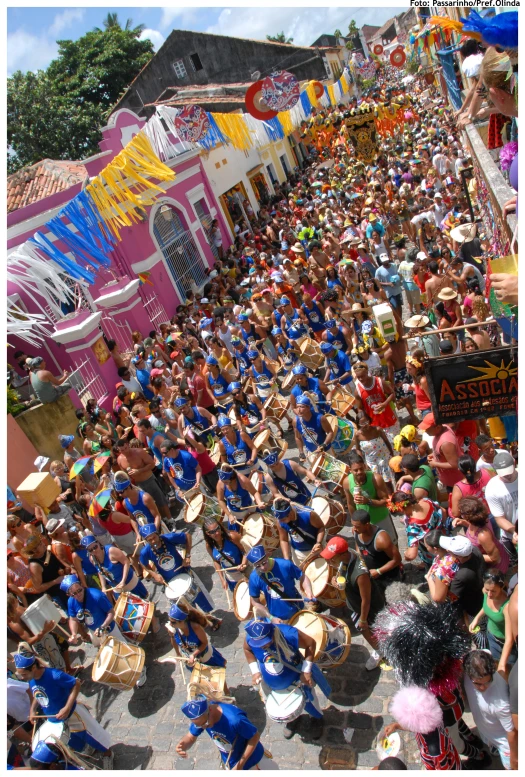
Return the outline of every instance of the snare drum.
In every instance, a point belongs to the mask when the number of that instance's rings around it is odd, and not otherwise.
[[[267,697],[265,703],[267,716],[272,720],[279,723],[288,723],[298,718],[304,710],[306,703],[306,697],[301,687],[291,686],[283,690],[272,690]]]
[[[32,631],[33,635],[37,635],[43,629],[46,621],[54,621],[58,624],[64,616],[52,600],[48,594],[43,594],[40,598],[27,607],[20,619]]]
[[[119,690],[131,691],[141,676],[145,661],[145,653],[141,647],[127,643],[118,641],[109,635],[104,641],[100,648],[92,670],[92,678],[94,682],[98,682]]]
[[[204,665],[197,661],[193,668],[187,688],[187,699],[191,700],[202,693],[210,699],[217,701],[221,700],[225,695],[224,691],[226,684],[226,667],[215,667]]]
[[[288,623],[315,640],[316,646],[314,661],[320,668],[336,667],[343,663],[346,659],[350,650],[351,636],[349,627],[340,619],[326,615],[304,610],[293,615]],[[304,655],[304,649],[299,649]]]
[[[195,599],[198,595],[200,590],[195,580],[190,572],[182,572],[167,583],[164,592],[168,600],[178,602],[182,597],[187,604],[192,604]]]
[[[279,538],[278,523],[274,517],[268,513],[250,515],[245,521],[242,530],[242,534],[241,543],[246,552],[256,545],[263,545],[267,554],[270,554],[278,548],[280,543]]]
[[[263,407],[266,411],[267,417],[276,419],[278,422],[285,416],[289,403],[289,398],[276,393],[274,393],[265,400]]]
[[[324,365],[325,359],[318,343],[314,340],[310,338],[306,338],[301,342],[300,349],[301,353],[300,360],[310,371],[314,373]]]
[[[320,557],[318,557],[310,561],[306,560],[301,566],[301,568],[309,579],[312,585],[313,596],[323,604],[329,607],[340,607],[346,604],[344,592],[339,590],[332,585],[331,579],[337,575],[337,566]]]
[[[350,393],[346,391],[341,387],[336,387],[332,393],[330,403],[337,416],[341,417],[345,417],[348,412],[355,403],[355,397]]]
[[[205,518],[210,517],[215,519],[220,522],[222,520],[222,516],[218,501],[215,498],[207,496],[200,492],[192,496],[188,502],[184,511],[184,520],[188,523],[193,523],[198,525],[202,525]]]
[[[336,486],[333,493],[343,493],[343,484],[345,479],[350,474],[350,470],[349,466],[326,453],[322,453],[314,460],[311,466],[311,470],[316,477],[324,483],[332,483]]]
[[[68,724],[64,721],[53,722],[46,719],[42,724],[35,732],[32,739],[32,750],[34,750],[39,742],[44,742],[48,744],[54,744],[58,741],[67,744],[71,735]]]
[[[154,614],[154,604],[144,600],[134,594],[127,592],[123,592],[119,597],[115,609],[115,620],[121,632],[129,639],[136,643],[142,642],[148,631]]]
[[[244,578],[237,583],[233,593],[233,608],[235,616],[239,621],[243,621],[253,617],[253,611],[249,591],[249,582]]]
[[[289,391],[293,388],[295,375],[291,369],[286,375],[283,380],[281,385],[281,389],[284,390]]]
[[[328,414],[326,416],[333,430],[336,434],[331,449],[335,455],[343,453],[351,447],[355,432],[355,426],[352,421]]]
[[[338,535],[345,524],[345,510],[339,501],[318,496],[313,498],[310,505],[311,509],[315,511],[320,517],[327,531],[328,536]]]
[[[280,449],[282,453],[287,452],[288,444],[284,438],[273,435],[269,428],[258,433],[253,440],[253,444],[257,451],[264,447],[271,448],[276,448]]]

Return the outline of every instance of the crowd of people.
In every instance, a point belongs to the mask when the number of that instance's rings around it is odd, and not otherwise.
[[[302,712],[310,716],[309,736],[318,741],[323,734],[323,707],[330,694],[330,668],[346,660],[350,624],[369,644],[368,673],[387,662],[377,628],[396,595],[430,612],[451,606],[465,645],[454,693],[438,695],[414,686],[397,699],[387,737],[402,727],[414,733],[426,769],[486,768],[497,755],[506,769],[517,769],[517,596],[518,496],[516,416],[444,424],[435,419],[424,363],[445,355],[465,354],[509,343],[487,305],[486,273],[490,239],[479,219],[473,221],[460,171],[470,168],[455,117],[436,87],[415,79],[408,94],[397,87],[398,70],[384,68],[372,90],[347,105],[316,112],[302,132],[311,157],[247,223],[238,219],[233,246],[223,249],[201,293],[190,291],[170,321],[149,332],[133,332],[134,352],[122,354],[114,340],[107,343],[119,375],[111,412],[90,401],[78,413],[77,435],[60,434],[63,460],[37,459],[36,469],[49,473],[60,493],[49,507],[26,511],[14,494],[8,513],[8,704],[9,768],[20,768],[24,759],[32,769],[85,768],[86,747],[100,753],[105,768],[112,767],[111,730],[105,731],[78,700],[81,685],[72,650],[83,641],[107,651],[110,644],[137,647],[137,636],[118,604],[122,597],[148,613],[153,583],[163,586],[170,603],[167,626],[152,612],[147,627],[154,633],[167,627],[179,663],[229,672],[225,658],[213,643],[213,633],[224,627],[212,595],[192,568],[192,543],[201,536],[221,587],[245,629],[244,656],[269,718],[284,723],[283,737],[292,739]],[[260,742],[260,733],[223,684],[221,696],[199,684],[181,708],[190,725],[176,750],[183,759],[204,730],[213,739],[226,769],[278,768]],[[344,120],[360,109],[399,102],[412,116],[398,132],[382,137],[373,165],[355,158]],[[66,375],[55,379],[41,358],[18,352],[17,359],[44,403],[67,389]],[[304,623],[321,618],[332,640],[325,654]],[[46,599],[55,602],[56,619],[42,606],[40,628],[31,630],[26,612]],[[36,737],[33,729],[45,718],[45,725],[64,723],[69,737]],[[461,718],[467,701],[478,733],[474,734]],[[412,704],[425,712],[425,726],[407,713]],[[408,570],[420,570],[421,584],[405,585]],[[132,680],[139,687],[148,681],[142,662]],[[378,768],[407,768],[399,759],[385,759]],[[399,550],[400,533],[406,533],[406,551]]]

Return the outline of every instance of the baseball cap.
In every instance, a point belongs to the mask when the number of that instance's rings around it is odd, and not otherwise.
[[[421,422],[418,426],[419,430],[423,431],[431,427],[436,425],[435,419],[433,413],[428,413]]]
[[[336,536],[331,538],[326,547],[321,553],[321,557],[328,560],[333,558],[334,556],[348,551],[348,543],[342,536]]]
[[[439,542],[440,546],[445,550],[459,557],[467,557],[472,554],[473,546],[471,541],[467,537],[460,535],[450,537],[440,537]]]
[[[512,455],[507,451],[502,451],[497,453],[493,461],[492,465],[499,477],[510,475],[515,471],[515,461]]]

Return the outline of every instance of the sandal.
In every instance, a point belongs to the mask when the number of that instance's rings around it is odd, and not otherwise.
[[[222,624],[223,620],[218,618],[214,618],[214,622],[211,626],[210,628],[212,632],[214,632],[218,631]]]

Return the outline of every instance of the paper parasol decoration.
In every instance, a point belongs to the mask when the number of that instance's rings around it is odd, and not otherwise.
[[[88,466],[92,459],[92,456],[84,456],[75,461],[70,470],[70,481],[73,480]]]
[[[93,468],[95,473],[99,472],[107,461],[111,455],[111,451],[104,451],[99,453],[94,457]]]
[[[406,60],[406,56],[405,51],[401,48],[396,48],[390,55],[390,63],[395,67],[399,68],[404,65]]]
[[[323,96],[324,92],[324,88],[321,82],[315,80],[311,82],[313,86],[315,94],[318,100],[319,99]]]
[[[88,513],[91,517],[95,517],[110,503],[112,490],[108,488],[100,491],[94,495],[93,500],[89,508]]]
[[[278,112],[267,107],[262,98],[262,87],[263,81],[259,80],[250,85],[245,96],[245,105],[248,112],[251,115],[255,118],[263,121],[271,119],[276,117]]]
[[[279,112],[289,110],[295,106],[299,100],[300,96],[299,82],[293,74],[286,71],[276,71],[262,80],[261,93],[262,91],[262,101],[268,108]]]
[[[382,54],[384,50],[383,46],[380,44],[375,44],[373,48],[373,50],[374,54],[378,55],[378,56]]]
[[[177,133],[181,140],[188,142],[195,142],[203,138],[207,133],[210,128],[210,121],[205,111],[197,104],[192,106],[184,106],[179,112],[175,118],[174,123]]]

